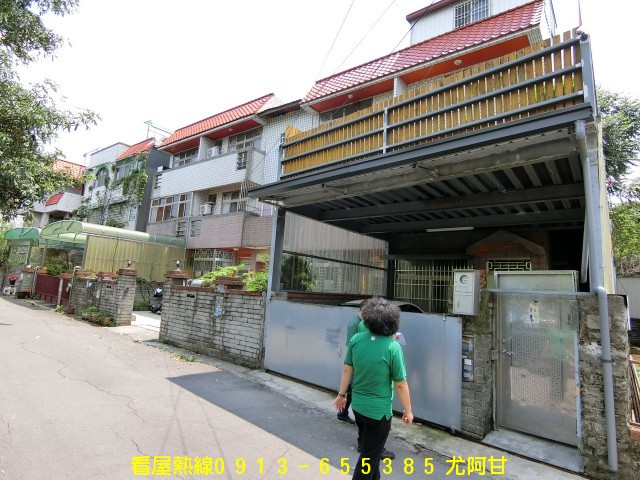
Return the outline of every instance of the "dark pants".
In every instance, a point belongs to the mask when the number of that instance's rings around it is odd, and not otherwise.
[[[346,396],[346,401],[344,409],[339,413],[338,414],[339,417],[347,417],[352,400],[352,383],[350,382],[347,389]]]
[[[355,466],[353,480],[380,480],[380,470],[379,466],[381,457],[391,426],[391,418],[384,417],[377,420],[360,414],[354,410],[355,419],[358,429],[362,436],[361,441],[361,453]],[[363,466],[362,459],[368,459],[365,465]]]

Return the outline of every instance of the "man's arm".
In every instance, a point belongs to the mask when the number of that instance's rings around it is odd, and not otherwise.
[[[409,386],[407,382],[408,381],[404,380],[399,382],[394,382],[397,394],[400,401],[404,410],[402,417],[403,422],[407,424],[411,424],[414,417],[412,411]]]
[[[343,370],[340,387],[338,394],[336,398],[333,403],[336,409],[336,411],[340,412],[344,411],[344,409],[346,402],[346,394],[348,386],[351,381],[353,374],[353,366],[347,365],[345,363]]]

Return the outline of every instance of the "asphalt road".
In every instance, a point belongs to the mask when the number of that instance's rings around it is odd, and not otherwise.
[[[245,480],[267,479],[302,480],[352,478],[339,470],[352,469],[357,459],[355,427],[337,422],[333,411],[289,396],[245,376],[204,363],[184,361],[189,357],[132,340],[105,327],[99,327],[47,310],[27,308],[25,302],[9,301],[0,297],[0,480],[178,478],[219,478]],[[456,477],[449,459],[417,448],[397,438],[390,438],[386,446],[398,455],[385,478],[439,479]],[[491,474],[487,464],[484,478],[509,478],[509,475]],[[460,476],[480,479],[479,472]]]

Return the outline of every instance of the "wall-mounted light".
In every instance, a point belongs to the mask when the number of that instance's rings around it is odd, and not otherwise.
[[[458,59],[457,59],[453,62],[454,64],[454,65],[458,66],[462,64],[462,60]]]
[[[180,268],[180,260],[175,260],[176,270],[179,270]]]

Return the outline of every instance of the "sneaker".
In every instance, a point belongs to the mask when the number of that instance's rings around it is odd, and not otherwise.
[[[356,422],[347,415],[349,414],[345,415],[337,415],[337,420],[351,425],[354,425]]]
[[[391,460],[395,459],[396,456],[394,452],[387,451],[384,447],[381,456],[381,460],[384,459],[391,459]],[[357,450],[357,452],[361,453],[361,447],[362,446],[358,445]]]

